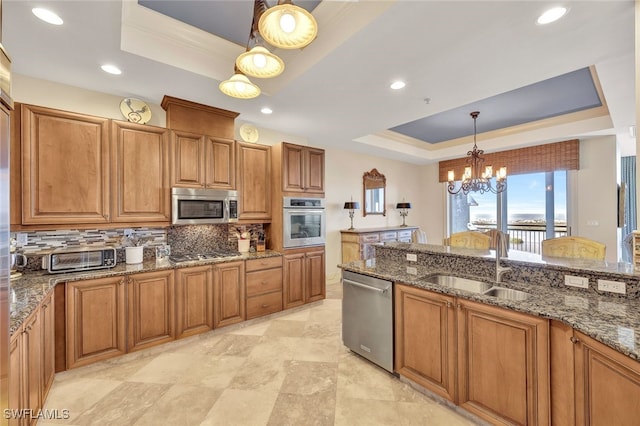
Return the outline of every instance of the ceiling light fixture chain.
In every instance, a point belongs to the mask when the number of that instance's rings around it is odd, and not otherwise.
[[[474,142],[472,150],[467,152],[466,166],[460,186],[456,189],[455,175],[453,170],[448,171],[448,182],[447,189],[450,194],[456,194],[462,191],[465,195],[471,192],[478,192],[482,194],[486,192],[499,193],[504,191],[507,185],[506,180],[507,174],[506,167],[501,167],[496,173],[496,180],[495,189],[492,185],[491,181],[493,173],[493,169],[490,165],[485,167],[483,172],[481,172],[485,160],[482,156],[485,152],[477,148],[477,119],[479,112],[475,111],[470,114],[474,122],[474,133],[473,138]]]

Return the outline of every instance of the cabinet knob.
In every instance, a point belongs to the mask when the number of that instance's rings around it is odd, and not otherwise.
[[[576,344],[580,342],[580,340],[573,336],[572,337],[571,335],[570,340],[573,344]]]
[[[447,308],[450,308],[452,305],[453,304],[449,301],[447,301],[446,304]]]
[[[47,302],[46,304],[45,302],[42,307],[45,308],[49,307],[48,306]]]

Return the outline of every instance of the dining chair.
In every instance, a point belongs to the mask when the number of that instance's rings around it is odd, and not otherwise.
[[[553,257],[572,258],[587,259],[604,260],[606,252],[606,245],[597,241],[582,237],[572,236],[564,236],[551,239],[542,240],[542,257]]]

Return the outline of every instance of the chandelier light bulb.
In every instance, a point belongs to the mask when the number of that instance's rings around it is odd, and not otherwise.
[[[290,34],[294,32],[296,27],[296,22],[295,18],[292,14],[287,11],[281,15],[279,23],[281,28],[285,33]]]
[[[261,69],[265,67],[267,62],[267,58],[262,54],[254,54],[252,60],[253,58],[253,63],[256,67],[261,68]]]

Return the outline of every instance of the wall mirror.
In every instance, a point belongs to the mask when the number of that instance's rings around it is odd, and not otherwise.
[[[386,189],[386,179],[384,175],[379,172],[375,168],[370,171],[364,173],[363,180],[363,195],[364,203],[363,216],[370,215],[385,215],[386,213],[385,195]]]

